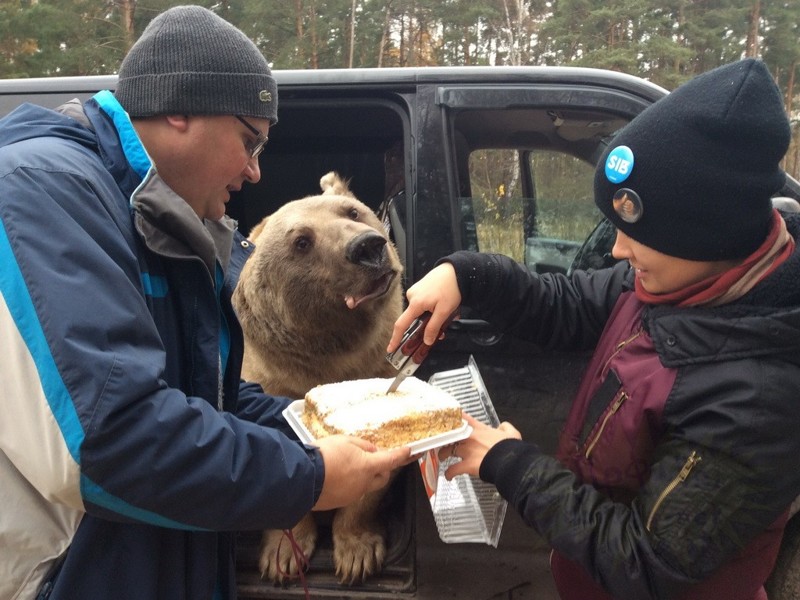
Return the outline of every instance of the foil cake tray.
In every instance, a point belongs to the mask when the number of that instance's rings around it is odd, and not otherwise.
[[[430,451],[420,459],[420,469],[440,538],[447,543],[483,543],[497,547],[508,504],[500,495],[494,486],[474,477],[464,474],[447,481],[444,475],[445,469],[459,460],[453,457],[440,462],[436,451]],[[469,363],[463,368],[439,372],[430,377],[429,383],[449,393],[458,400],[465,412],[479,421],[494,427],[498,426],[500,422],[474,360],[471,356]]]

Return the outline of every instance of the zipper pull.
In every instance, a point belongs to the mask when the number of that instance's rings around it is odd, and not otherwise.
[[[697,452],[692,450],[692,453],[685,463],[678,476],[681,482],[685,481],[693,467],[702,460],[702,457],[697,456]]]

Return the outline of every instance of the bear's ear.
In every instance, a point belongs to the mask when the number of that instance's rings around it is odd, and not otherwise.
[[[349,182],[343,179],[335,172],[331,171],[323,176],[320,181],[320,186],[324,195],[337,195],[355,197],[349,189]]]
[[[246,238],[252,242],[256,242],[255,241],[260,234],[264,227],[269,217],[265,217],[265,218],[253,227]]]

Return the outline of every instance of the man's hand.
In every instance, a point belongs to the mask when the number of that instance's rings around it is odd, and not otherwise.
[[[378,451],[373,444],[362,439],[343,435],[324,437],[317,441],[325,466],[325,477],[321,494],[312,510],[319,511],[332,509],[348,505],[360,499],[364,494],[384,487],[389,481],[392,471],[413,461],[408,446],[386,451]]]

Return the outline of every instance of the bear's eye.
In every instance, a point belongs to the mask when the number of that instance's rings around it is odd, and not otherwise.
[[[294,240],[294,245],[297,250],[303,251],[307,250],[312,247],[312,242],[310,238],[306,236],[299,236]]]
[[[353,220],[358,220],[359,216],[359,212],[357,208],[350,208],[348,211],[348,217]]]

